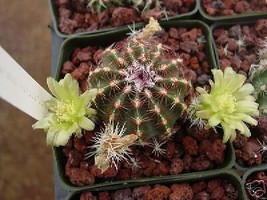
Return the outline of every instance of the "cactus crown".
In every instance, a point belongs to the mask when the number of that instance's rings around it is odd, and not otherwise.
[[[126,134],[137,134],[141,139],[146,140],[161,133],[171,134],[173,126],[178,117],[180,117],[186,107],[184,100],[191,86],[189,82],[183,78],[183,70],[180,58],[175,57],[175,53],[165,47],[153,38],[144,40],[138,37],[129,38],[106,49],[103,53],[103,57],[102,62],[98,68],[90,73],[88,81],[90,88],[96,88],[98,92],[95,102],[96,106],[99,111],[100,118],[105,122],[116,121],[125,124]]]
[[[262,47],[258,52],[258,64],[253,65],[251,66],[250,77],[251,82],[255,88],[254,96],[256,97],[257,101],[259,104],[259,109],[261,114],[267,115],[267,38],[266,38],[262,45]]]

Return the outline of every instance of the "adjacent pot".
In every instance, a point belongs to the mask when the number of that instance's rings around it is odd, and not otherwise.
[[[48,0],[49,2],[50,11],[52,19],[54,29],[57,35],[62,38],[66,38],[74,36],[82,35],[87,34],[97,34],[103,32],[115,30],[119,28],[119,27],[110,28],[104,29],[95,30],[83,32],[70,34],[70,35],[64,33],[59,30],[59,13],[57,7],[55,3],[55,0]],[[199,8],[199,1],[197,0],[194,7],[190,12],[177,15],[178,16],[174,16],[168,17],[168,20],[166,19],[161,20],[163,21],[169,21],[179,19],[193,19]],[[144,24],[142,22],[134,24],[138,26]],[[132,26],[132,24],[127,24],[130,26]],[[128,26],[123,26],[126,27]]]
[[[59,173],[59,179],[62,185],[66,190],[70,191],[75,192],[83,190],[98,190],[115,188],[127,185],[136,185],[142,183],[148,183],[153,181],[153,183],[164,180],[168,180],[179,179],[179,177],[186,177],[188,180],[191,177],[198,177],[200,178],[206,174],[212,174],[225,169],[229,169],[233,166],[234,158],[234,154],[233,149],[231,143],[226,144],[225,158],[225,162],[221,165],[213,169],[206,172],[194,172],[185,174],[175,175],[171,175],[158,177],[135,179],[137,180],[117,181],[105,182],[81,187],[72,185],[69,181],[65,174],[66,157],[64,156],[62,151],[62,147],[54,148],[54,156],[57,166]],[[56,78],[58,80],[62,78],[61,72],[61,68],[63,65],[63,63],[69,59],[72,52],[76,47],[84,47],[89,45],[96,46],[107,46],[116,41],[118,41],[126,36],[124,35],[129,32],[129,28],[121,28],[108,33],[101,33],[98,35],[94,35],[82,36],[66,39],[62,45],[59,60]],[[210,31],[207,25],[199,21],[193,20],[187,21],[180,21],[164,22],[160,25],[165,29],[173,27],[183,27],[190,28],[194,27],[201,28],[206,37],[205,50],[209,66],[215,66],[215,62],[212,49],[211,38]]]
[[[211,25],[212,44],[213,44],[214,51],[217,67],[220,68],[219,59],[219,58],[215,41],[213,34],[213,31],[218,28],[224,28],[228,29],[235,25],[240,25],[241,27],[247,25],[247,26],[251,26],[256,25],[256,24],[258,20],[262,20],[267,19],[267,17],[263,18],[258,18],[255,20],[239,20],[235,22],[221,22],[215,23]]]
[[[245,59],[244,53],[242,56],[242,48],[246,48],[246,42],[247,37],[241,34],[240,41],[245,41],[245,44],[240,44],[241,46],[240,50],[236,50],[238,56],[239,55],[243,58],[241,63],[241,68],[238,68],[236,63],[239,63],[235,59],[231,60],[228,56],[230,51],[227,50],[226,45],[216,44],[214,34],[212,40],[217,66],[222,69],[224,69],[229,61],[229,66],[232,65],[234,69],[239,71],[239,73],[242,73],[248,76],[250,67],[255,62],[249,63],[249,59],[247,61],[246,59],[250,58],[256,62],[257,60],[258,46],[255,45],[256,43],[254,38],[251,42],[248,52],[251,54],[246,58]],[[211,26],[211,30],[212,34],[217,30],[221,28],[223,29],[230,30],[231,27],[233,29],[227,33],[231,32],[230,40],[223,37],[223,33],[218,31],[217,35],[219,35],[217,39],[221,41],[232,41],[234,37],[232,36],[237,29],[236,27],[240,25],[241,29],[245,26],[252,27],[253,31],[257,29],[256,24],[260,22],[257,20],[243,21],[231,22],[220,22],[216,23]],[[255,163],[250,166],[248,165],[241,165],[236,162],[234,167],[244,172],[253,167],[258,166],[263,166],[267,163],[257,164],[256,160]],[[235,141],[233,146],[236,147],[235,151],[238,155],[238,152],[243,148],[242,143],[246,140],[238,136],[237,139],[240,141],[235,146]],[[260,143],[256,141],[256,138],[260,136],[253,134],[253,130],[255,134],[254,128],[251,128],[252,137],[248,138],[248,140],[254,140],[260,147]],[[256,36],[262,38],[260,39],[264,39],[267,35],[265,35],[263,30],[263,34]],[[233,45],[229,45],[228,48],[234,48]],[[246,150],[247,154],[253,150]],[[224,59],[229,59],[230,59],[226,63]],[[235,55],[236,54],[232,52],[233,56],[234,59]],[[224,56],[220,57],[219,54]],[[246,68],[243,67],[247,64]],[[253,53],[252,50],[256,50]],[[237,146],[242,146],[240,148]],[[250,153],[252,154],[254,152],[254,151]],[[248,162],[247,160],[243,162]],[[259,19],[262,20],[267,20],[263,19]],[[252,45],[256,46],[251,47]],[[228,42],[227,43],[228,46]],[[228,55],[227,54],[228,51]],[[238,156],[237,157],[238,160]]]
[[[173,184],[188,183],[191,185],[199,181],[206,181],[218,179],[226,180],[228,183],[232,183],[235,187],[235,188],[239,195],[238,200],[243,200],[246,198],[245,195],[245,191],[243,185],[239,176],[235,173],[231,171],[219,171],[217,172],[207,172],[204,174],[200,173],[192,174],[192,176],[187,176],[181,175],[181,176],[166,180],[163,179],[155,181],[151,181],[144,183],[135,184],[127,185],[122,185],[122,186],[110,189],[111,190],[107,192],[114,192],[119,189],[128,188],[132,189],[136,187],[144,185],[148,185],[152,186],[156,184],[167,186],[167,187]],[[87,191],[80,191],[76,193],[69,193],[69,194],[66,198],[66,200],[79,200],[82,193]],[[100,192],[98,190],[97,191],[93,191],[91,192],[96,195]],[[106,189],[102,190],[101,188],[101,191],[105,191]]]
[[[202,5],[202,0],[199,0],[199,12],[201,15],[204,21],[208,23],[224,22],[228,22],[247,21],[253,20],[261,18],[266,18],[267,16],[267,12],[256,12],[237,14],[233,15],[219,16],[211,16],[207,14]]]

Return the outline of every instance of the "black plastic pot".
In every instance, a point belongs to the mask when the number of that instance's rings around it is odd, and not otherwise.
[[[103,29],[97,30],[78,33],[74,33],[69,35],[66,34],[61,32],[58,27],[58,17],[59,15],[57,7],[55,4],[55,0],[48,0],[49,2],[49,6],[54,29],[57,35],[61,38],[65,38],[82,35],[87,34],[98,34],[102,32],[111,31],[115,30],[122,27],[118,27],[106,29]],[[161,20],[163,21],[170,21],[180,19],[193,19],[193,17],[197,12],[199,8],[199,2],[200,1],[196,0],[195,6],[190,12],[186,13],[180,14],[176,16],[169,17],[168,20],[166,19]],[[136,26],[142,25],[144,23],[136,23]],[[123,26],[123,27],[127,27],[128,26]],[[132,26],[131,24],[128,25]]]
[[[173,176],[172,175],[161,177],[143,178],[134,180],[124,181],[114,181],[110,182],[98,183],[92,185],[80,187],[72,185],[69,181],[65,175],[65,169],[66,159],[62,152],[62,148],[54,148],[54,156],[57,166],[59,174],[59,179],[62,185],[66,190],[70,191],[75,192],[83,190],[98,190],[115,188],[119,187],[123,185],[136,185],[141,183],[154,182],[165,180],[171,180],[181,176],[184,177],[204,176],[206,172],[196,172]],[[71,54],[76,47],[84,47],[89,45],[94,46],[101,46],[105,47],[116,41],[118,41],[124,37],[129,32],[129,28],[120,28],[122,29],[115,30],[111,32],[101,33],[97,35],[92,35],[82,36],[70,38],[64,41],[61,47],[61,53],[60,53],[56,79],[58,80],[62,78],[60,72],[64,62],[69,60]],[[194,27],[201,28],[206,37],[207,42],[205,44],[205,52],[208,58],[209,66],[215,66],[215,62],[211,42],[210,31],[207,25],[202,22],[194,20],[174,21],[164,22],[160,25],[165,29],[173,27],[185,27],[190,28]],[[232,146],[230,143],[227,143],[227,147],[225,159],[225,163],[217,168],[210,170],[207,173],[216,172],[225,169],[229,169],[233,166],[234,158],[234,154]]]
[[[222,22],[227,22],[225,23],[231,22],[244,21],[248,21],[257,19],[262,18],[266,18],[267,16],[267,12],[255,12],[238,14],[234,15],[224,16],[211,16],[206,13],[203,7],[201,1],[203,0],[198,0],[199,2],[199,12],[201,15],[204,21],[211,24],[213,23]]]
[[[109,190],[111,191],[115,191],[119,189],[128,188],[132,188],[143,185],[150,185],[161,184],[167,186],[176,183],[193,183],[199,181],[206,181],[219,178],[226,180],[233,184],[236,188],[238,192],[239,196],[238,200],[243,200],[246,198],[245,195],[245,191],[243,185],[239,176],[235,173],[231,171],[220,171],[218,172],[213,173],[215,172],[210,173],[210,172],[194,174],[190,176],[186,176],[182,175],[175,178],[170,179],[166,180],[162,179],[162,180],[158,179],[155,183],[155,181],[151,181],[144,183],[135,184],[127,185],[122,185],[119,187],[113,188]],[[83,191],[79,191],[81,192],[73,193],[69,193],[67,197],[66,196],[66,200],[79,200],[81,195]],[[95,191],[94,194],[97,194],[97,191]],[[105,191],[105,189],[103,190],[100,191]]]

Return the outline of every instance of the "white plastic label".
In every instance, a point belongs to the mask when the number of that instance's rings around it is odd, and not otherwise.
[[[44,102],[52,98],[52,96],[31,77],[12,57],[0,46],[0,97],[32,117],[38,120],[44,117],[47,112],[45,107]]]

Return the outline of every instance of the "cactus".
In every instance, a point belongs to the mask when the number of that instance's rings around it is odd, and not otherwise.
[[[137,11],[141,11],[143,12],[153,8],[158,7],[162,4],[161,3],[159,0],[82,0],[83,2],[83,3],[87,4],[88,7],[92,8],[92,10],[96,12],[100,12],[110,7],[115,6],[128,6],[133,8],[137,10]]]
[[[126,129],[125,134],[136,134],[143,140],[149,139],[161,133],[171,134],[174,123],[182,114],[186,107],[184,100],[188,95],[191,87],[191,83],[184,78],[184,70],[182,66],[182,60],[178,57],[169,49],[151,37],[145,38],[136,36],[137,37],[131,37],[106,49],[103,53],[103,57],[102,62],[99,67],[90,73],[88,79],[90,88],[95,88],[99,91],[95,100],[95,104],[101,119],[106,123],[113,121],[125,124]],[[147,29],[156,28],[150,23],[139,35],[146,35]]]
[[[267,70],[261,70],[257,69],[259,70],[258,72],[254,74],[253,78],[251,81],[255,88],[255,94],[257,101],[259,104],[259,109],[261,114],[267,115]]]
[[[262,45],[262,48],[259,50],[258,55],[258,60],[259,60],[258,64],[253,65],[251,66],[250,77],[251,82],[255,89],[254,95],[257,100],[257,101],[259,104],[259,109],[261,114],[266,115],[267,115],[267,38],[266,38]]]

